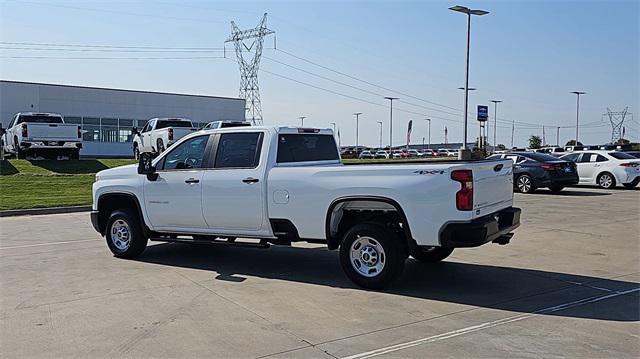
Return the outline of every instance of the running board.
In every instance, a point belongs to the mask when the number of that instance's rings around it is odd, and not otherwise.
[[[263,249],[270,248],[270,244],[264,240],[262,240],[258,243],[252,242],[246,242],[222,240],[212,239],[213,240],[205,239],[197,239],[199,240],[184,238],[178,238],[158,237],[156,238],[149,238],[150,241],[168,242],[172,243],[195,244],[201,244],[222,245],[235,247],[252,248],[259,248]]]

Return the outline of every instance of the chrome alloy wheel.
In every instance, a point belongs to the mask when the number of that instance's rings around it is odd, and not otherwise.
[[[612,187],[613,181],[612,177],[608,174],[604,173],[606,174],[601,175],[599,181],[599,185],[603,188],[607,189],[611,187]]]
[[[517,181],[517,185],[519,190],[524,193],[528,193],[530,190],[532,185],[531,183],[531,179],[527,176],[520,176]]]
[[[386,261],[386,254],[381,244],[373,238],[365,236],[359,236],[352,244],[350,250],[350,260],[353,267],[358,273],[366,277],[374,277],[380,274],[384,268]]]
[[[130,244],[131,234],[130,228],[127,222],[121,219],[118,219],[112,224],[110,234],[110,239],[113,244],[118,250],[125,251],[129,248]]]

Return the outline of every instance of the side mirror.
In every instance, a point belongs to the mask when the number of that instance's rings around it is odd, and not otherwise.
[[[150,181],[155,181],[158,177],[155,166],[153,166],[152,162],[153,158],[152,154],[147,152],[142,152],[139,156],[139,162],[137,170],[138,174],[146,175]]]
[[[135,135],[139,134],[138,128],[137,127],[133,127],[132,129],[132,133]]]

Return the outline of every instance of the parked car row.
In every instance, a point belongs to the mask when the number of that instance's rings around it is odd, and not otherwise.
[[[513,170],[514,182],[514,189],[522,193],[530,193],[539,188],[547,188],[553,192],[560,192],[564,187],[581,184],[590,185],[597,185],[606,190],[620,185],[630,189],[636,187],[640,182],[640,159],[631,153],[614,151],[596,150],[594,151],[577,151],[557,157],[544,153],[537,152],[517,151],[492,155],[488,159],[511,159],[514,163]]]
[[[354,158],[363,159],[394,159],[415,158],[436,157],[440,156],[457,157],[457,151],[453,150],[443,149],[433,150],[435,149],[425,149],[421,151],[414,149],[398,149],[391,151],[387,149],[374,150],[364,149],[356,151],[356,149],[346,148],[341,153],[341,157],[344,159]]]

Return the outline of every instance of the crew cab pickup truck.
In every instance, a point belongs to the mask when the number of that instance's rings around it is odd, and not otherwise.
[[[155,159],[148,153],[142,154],[138,165],[129,165],[99,172],[93,185],[92,225],[105,239],[109,248],[116,257],[131,258],[141,255],[149,241],[168,241],[226,243],[230,245],[288,245],[297,241],[326,244],[329,249],[338,249],[342,268],[353,282],[367,288],[381,288],[393,281],[402,271],[406,259],[411,256],[419,261],[432,262],[443,260],[456,248],[478,246],[490,242],[505,244],[509,242],[513,231],[520,223],[520,209],[512,207],[512,160],[455,161],[431,163],[347,166],[342,164],[332,131],[328,129],[317,129],[259,126],[200,131],[185,137]]]
[[[199,129],[194,128],[190,120],[181,118],[153,118],[139,131],[134,127],[133,131],[134,135],[133,140],[133,153],[135,158],[138,159],[140,153],[145,152],[160,154],[166,149],[181,138]]]
[[[82,146],[81,126],[73,124],[65,124],[62,116],[58,114],[47,113],[23,112],[15,114],[6,129],[0,128],[2,152],[2,159],[7,154],[14,154],[18,159],[23,159],[30,155],[37,156],[41,155],[66,156],[73,159],[79,158],[79,153]]]

